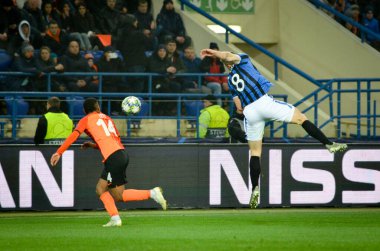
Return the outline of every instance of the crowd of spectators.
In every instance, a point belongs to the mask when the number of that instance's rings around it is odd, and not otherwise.
[[[356,22],[361,24],[370,30],[380,35],[380,0],[318,0],[325,4]],[[362,36],[360,29],[348,22],[339,17],[334,15],[334,13],[324,10],[326,14],[333,18],[344,26],[354,34],[360,37]],[[380,41],[376,39],[373,35],[369,34],[363,34],[365,41],[379,51],[380,51]]]
[[[162,73],[162,77],[153,79],[152,91],[162,93],[179,93],[184,92],[195,93],[220,94],[221,87],[207,87],[208,83],[193,77],[178,77],[176,73],[185,73],[220,72],[204,66],[202,59],[196,57],[192,44],[192,39],[187,33],[181,17],[175,10],[173,0],[163,0],[161,9],[155,20],[152,14],[152,0],[24,0],[20,8],[20,1],[4,0],[0,3],[0,49],[7,52],[12,59],[7,68],[0,71],[32,72],[33,76],[7,77],[0,79],[1,91],[47,91],[46,73],[55,72],[82,72],[141,73],[145,72]],[[99,90],[99,82],[98,75],[72,76],[58,74],[51,77],[51,89],[55,92],[95,92]],[[140,93],[148,91],[147,78],[141,77],[103,76],[102,81],[102,92],[120,92]],[[168,106],[160,106],[158,113],[164,115],[176,114],[174,102],[167,102]],[[44,105],[40,108],[30,105],[30,114],[43,114]],[[100,35],[107,35],[111,38],[108,42],[100,39]],[[112,110],[120,109],[118,104],[112,104]]]

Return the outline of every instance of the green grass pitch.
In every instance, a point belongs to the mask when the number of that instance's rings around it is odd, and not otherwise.
[[[108,215],[104,212],[46,212],[0,213],[0,250],[146,250],[246,250],[356,250],[380,250],[380,208],[352,209],[265,209],[251,210],[247,209],[175,210],[164,211],[152,210],[134,210],[121,212],[123,226],[118,228],[103,228],[102,225],[108,221]]]

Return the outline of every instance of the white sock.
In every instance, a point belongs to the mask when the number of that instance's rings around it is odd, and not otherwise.
[[[120,216],[118,215],[114,215],[116,216],[112,216],[111,219],[112,220],[117,221],[115,220],[120,220]]]

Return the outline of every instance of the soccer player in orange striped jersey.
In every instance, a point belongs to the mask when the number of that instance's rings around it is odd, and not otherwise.
[[[81,145],[83,149],[90,148],[99,149],[103,157],[104,168],[96,186],[96,192],[110,216],[111,220],[103,226],[108,227],[121,226],[122,222],[114,201],[126,201],[146,200],[151,198],[161,205],[164,210],[166,210],[167,204],[162,194],[162,190],[159,186],[149,190],[143,190],[125,189],[126,179],[126,169],[128,165],[129,158],[121,142],[119,134],[112,119],[105,114],[101,113],[99,104],[97,100],[93,98],[87,98],[83,105],[86,116],[81,119],[72,133],[52,156],[50,162],[53,167],[57,164],[61,156],[77,139],[83,132],[92,138],[94,142],[85,142]]]

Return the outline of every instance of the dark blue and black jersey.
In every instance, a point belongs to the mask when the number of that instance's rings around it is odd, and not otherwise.
[[[246,54],[238,54],[241,59],[240,63],[233,66],[228,76],[228,83],[230,91],[233,97],[238,96],[241,102],[243,108],[248,105],[252,103],[267,93],[273,84],[264,77],[259,72],[250,60],[249,56]]]

